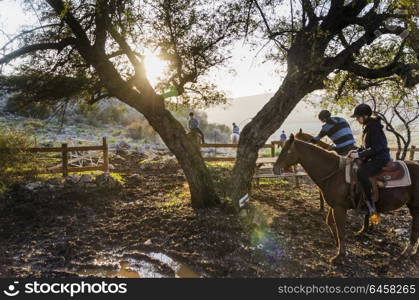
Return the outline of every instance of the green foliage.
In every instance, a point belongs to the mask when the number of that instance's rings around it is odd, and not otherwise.
[[[89,98],[86,93],[90,88],[90,81],[83,75],[76,76],[56,75],[47,73],[41,70],[37,70],[29,69],[21,65],[22,70],[15,75],[5,76],[0,76],[0,91],[12,94],[10,107],[20,107],[25,108],[25,106],[30,104],[37,105],[42,109],[49,107],[49,110],[53,110],[55,105],[72,100],[77,100],[82,98],[87,99]]]
[[[127,128],[127,132],[126,136],[136,140],[142,139],[144,137],[143,132],[143,128],[144,126],[141,121],[135,121],[128,125]]]
[[[38,130],[44,128],[45,126],[44,122],[40,120],[26,120],[24,124],[25,131],[28,135],[28,133],[32,134]]]
[[[53,112],[54,108],[50,105],[44,103],[38,102],[28,102],[26,98],[21,94],[16,94],[8,98],[6,105],[6,111],[20,116],[41,119],[47,119]]]
[[[209,163],[208,165],[208,169],[210,170],[213,180],[217,194],[224,198],[228,197],[228,192],[230,189],[231,172],[232,170],[233,164],[229,162],[217,162],[215,163]]]
[[[356,105],[360,103],[366,103],[371,106],[375,114],[381,118],[387,131],[391,133],[397,145],[398,150],[396,154],[396,159],[405,159],[407,150],[412,141],[412,132],[416,125],[419,118],[419,87],[408,88],[404,86],[402,80],[397,77],[383,78],[370,80],[354,76],[346,72],[340,72],[327,82],[327,94],[321,101],[320,105],[335,112],[351,112]],[[379,51],[376,55],[380,56]]]
[[[26,149],[33,146],[33,139],[24,133],[16,131],[11,131],[4,128],[0,128],[0,184],[0,193],[4,193],[11,184],[24,180],[32,179],[36,176],[34,174],[40,166],[36,159],[35,155],[27,152]]]

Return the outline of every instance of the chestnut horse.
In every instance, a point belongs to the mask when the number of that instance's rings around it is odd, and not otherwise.
[[[364,223],[363,226],[360,231],[357,232],[357,234],[361,234],[367,231],[373,227],[371,223],[370,225],[370,220],[369,215],[365,215],[364,219]],[[295,136],[297,139],[308,142],[314,137],[308,133],[304,133],[301,128],[300,130]],[[324,149],[328,150],[330,147],[330,145],[322,141],[317,141],[316,145]],[[324,211],[324,197],[320,189],[320,211]],[[331,213],[329,209],[329,214]]]
[[[305,170],[312,180],[319,186],[326,201],[331,208],[327,216],[326,220],[337,246],[338,253],[330,261],[335,262],[340,259],[345,255],[344,230],[346,219],[347,210],[355,208],[349,197],[350,191],[350,185],[346,183],[345,178],[344,158],[337,155],[335,152],[329,151],[315,145],[294,138],[293,133],[286,143],[276,162],[273,170],[275,174],[280,174],[280,170],[299,163]],[[419,240],[419,164],[412,161],[406,161],[411,176],[412,182],[412,186],[387,189],[380,189],[380,198],[376,205],[377,211],[383,213],[398,209],[406,204],[409,209],[412,216],[412,224],[410,242],[402,253],[404,255],[408,254],[418,261],[419,252],[417,251]],[[356,197],[359,201],[360,197]]]
[[[315,136],[313,136],[307,133],[304,133],[301,128],[300,131],[294,136],[298,139],[308,142]],[[320,211],[323,211],[324,209],[324,198],[322,194],[321,189],[319,194],[320,204]],[[328,150],[330,146],[330,145],[320,140],[316,144],[324,149]]]

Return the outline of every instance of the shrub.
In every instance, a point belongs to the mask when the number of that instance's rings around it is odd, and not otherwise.
[[[139,121],[135,121],[128,125],[127,128],[127,132],[126,136],[135,140],[142,139],[143,137],[143,126],[141,122]]]
[[[39,120],[28,120],[24,122],[24,127],[26,132],[33,132],[44,127],[45,125],[43,121]]]
[[[8,112],[25,117],[29,117],[41,119],[45,119],[52,115],[55,109],[54,105],[49,104],[35,101],[29,101],[24,97],[20,95],[14,95],[9,97],[7,101],[6,108],[5,108]]]
[[[32,179],[39,165],[36,161],[35,155],[25,151],[28,148],[33,146],[33,139],[23,132],[7,130],[8,129],[0,128],[0,193],[4,193],[11,184],[24,180]]]

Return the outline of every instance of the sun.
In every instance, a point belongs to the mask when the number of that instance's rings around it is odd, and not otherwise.
[[[145,56],[144,63],[146,71],[147,77],[153,87],[157,86],[156,85],[161,79],[167,70],[168,66],[167,62],[166,62],[159,58],[158,53],[153,52],[149,50],[145,50]]]

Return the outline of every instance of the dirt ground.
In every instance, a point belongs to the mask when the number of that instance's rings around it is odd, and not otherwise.
[[[381,223],[370,233],[360,236],[353,235],[361,226],[362,218],[353,212],[349,214],[346,233],[347,255],[341,264],[331,265],[328,259],[336,253],[333,240],[324,222],[326,211],[319,211],[318,189],[308,181],[296,189],[293,182],[273,180],[262,181],[259,188],[254,188],[251,202],[253,207],[252,222],[234,215],[228,205],[215,209],[194,211],[189,205],[187,188],[182,171],[173,160],[163,164],[159,160],[139,164],[139,158],[130,156],[119,157],[111,161],[125,182],[123,191],[86,191],[72,192],[53,199],[36,199],[22,208],[11,205],[0,214],[0,277],[26,277],[123,276],[130,277],[134,274],[144,277],[372,277],[419,277],[419,267],[407,258],[398,261],[394,260],[402,251],[408,239],[411,218],[406,208],[381,217]],[[228,171],[225,165],[213,167],[218,188],[223,189],[224,177]],[[124,262],[134,261],[144,265],[128,268],[124,274],[117,272],[125,267]],[[146,263],[149,272],[132,272],[144,269]]]

